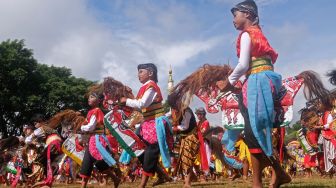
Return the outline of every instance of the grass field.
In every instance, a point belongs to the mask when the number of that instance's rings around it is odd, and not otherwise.
[[[336,178],[325,178],[315,177],[307,179],[308,178],[299,178],[299,177],[294,179],[291,183],[281,187],[288,188],[330,188],[336,188]],[[200,183],[202,182],[195,182],[191,185],[194,187],[201,188],[245,188],[251,187],[251,182],[244,182],[241,180],[237,180],[233,182],[232,181],[228,181],[222,180],[224,181],[214,182],[216,181]],[[171,183],[167,183],[156,187],[161,188],[176,188],[183,187],[183,182],[175,182]],[[136,182],[132,183],[124,183],[119,186],[121,188],[136,188],[136,187],[139,183],[140,182]],[[63,187],[76,188],[80,187],[79,184],[66,185],[62,184],[56,184],[55,187]],[[265,179],[264,182],[264,187],[268,187],[269,179]],[[101,186],[95,185],[89,185],[89,187],[99,187]],[[147,187],[151,187],[152,182],[149,182]],[[107,185],[109,186],[104,186],[107,187],[112,187],[112,185]]]

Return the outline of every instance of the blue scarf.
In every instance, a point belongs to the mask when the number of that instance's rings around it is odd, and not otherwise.
[[[119,159],[119,162],[124,163],[122,164],[126,164],[125,165],[130,163],[132,157],[131,156],[126,150],[123,150]]]
[[[168,144],[167,144],[165,128],[164,121],[169,125],[167,125],[169,128],[170,134],[172,134],[172,126],[169,120],[166,116],[162,116],[155,119],[156,129],[157,137],[160,150],[161,157],[162,159],[162,163],[165,168],[169,168],[171,166],[171,162]]]
[[[116,164],[116,162],[108,151],[104,148],[102,144],[100,143],[99,138],[100,135],[95,135],[96,147],[101,155],[102,155],[103,160],[110,166],[112,166]],[[106,137],[105,135],[101,135],[107,144],[109,148],[111,148],[109,142]]]

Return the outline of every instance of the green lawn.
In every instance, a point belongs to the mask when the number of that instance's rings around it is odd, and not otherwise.
[[[316,177],[310,178],[309,179],[305,178],[301,178],[299,177],[294,179],[291,183],[286,185],[281,187],[288,188],[305,188],[303,187],[310,188],[319,188],[336,187],[336,178],[321,178],[317,176]],[[215,181],[200,183],[202,182],[195,182],[192,184],[194,188],[195,187],[200,188],[204,187],[219,188],[246,188],[251,187],[251,182],[247,183],[246,183],[241,180],[237,180],[233,182],[232,181],[222,180],[223,181],[215,182]],[[178,188],[183,186],[183,182],[176,182],[172,183],[167,183],[156,187],[161,188]],[[124,183],[120,185],[120,188],[136,188],[136,187],[139,183],[140,182],[136,182],[132,183]],[[56,184],[55,187],[64,187],[75,188],[80,187],[79,184],[65,185]],[[264,187],[268,187],[269,179],[265,179],[264,182]],[[91,185],[88,187],[99,187],[101,186],[95,185]],[[152,182],[148,182],[148,187],[151,187]],[[109,185],[105,187],[111,187],[113,186]]]

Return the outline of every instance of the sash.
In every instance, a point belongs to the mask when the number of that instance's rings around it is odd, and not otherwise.
[[[165,126],[165,124],[166,122],[170,132],[171,133],[167,133],[172,135],[173,134],[172,130],[172,126],[169,120],[166,116],[162,116],[155,119],[155,124],[156,128],[157,138],[160,150],[161,157],[162,159],[162,163],[165,168],[169,168],[171,165],[171,161],[169,151],[170,150],[167,142],[167,138]]]
[[[124,163],[122,164],[126,164],[125,165],[130,163],[132,157],[131,156],[127,151],[123,150],[119,159],[119,162]]]
[[[110,166],[112,166],[116,164],[116,162],[111,155],[105,148],[101,143],[99,139],[101,136],[104,139],[108,146],[111,152],[112,150],[108,140],[107,139],[105,135],[95,135],[95,140],[97,149],[100,153],[104,161]]]

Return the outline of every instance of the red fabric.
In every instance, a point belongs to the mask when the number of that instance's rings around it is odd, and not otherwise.
[[[80,177],[85,179],[89,179],[91,177],[81,174],[79,174]]]
[[[200,129],[200,127],[199,127],[197,132],[199,141],[200,141],[200,153],[201,163],[201,167],[203,171],[207,171],[209,170],[209,166],[207,158],[206,150],[204,141],[202,133]]]
[[[333,123],[329,123],[329,128],[325,130],[322,131],[322,136],[327,139],[331,141],[329,142],[333,142],[332,143],[336,148],[336,141],[335,136],[336,138],[336,131],[335,133],[332,129]],[[330,111],[326,111],[323,116],[321,120],[322,125],[326,125],[328,122],[328,116],[330,115]]]
[[[149,88],[153,88],[154,90],[157,94],[156,98],[155,98],[154,102],[161,102],[163,99],[160,88],[159,87],[154,81],[150,80],[147,84],[142,86],[139,91],[136,98],[138,99],[142,98],[144,94]]]
[[[76,152],[80,152],[80,151],[84,150],[84,148],[80,143],[78,137],[75,138],[75,142],[76,148],[75,147],[76,151]]]
[[[44,181],[44,185],[50,186],[51,187],[53,180],[53,174],[51,164],[51,157],[50,159],[51,151],[51,147],[54,146],[55,146],[58,152],[61,152],[61,144],[59,140],[55,140],[53,141],[48,145],[47,150],[47,177]]]
[[[313,146],[317,146],[318,142],[319,132],[318,130],[312,130],[310,131],[311,130],[307,131],[307,140],[309,143],[310,144]]]
[[[151,177],[155,175],[153,173],[149,173],[144,171],[142,173],[143,175]]]
[[[99,128],[97,127],[101,127],[102,129],[104,122],[104,114],[100,108],[96,108],[92,109],[88,112],[86,120],[88,124],[89,123],[90,123],[91,116],[95,115],[97,123],[96,127]]]
[[[258,154],[263,152],[261,148],[252,148],[248,150],[251,152],[249,153]]]
[[[316,160],[317,155],[316,154],[312,156],[307,154],[306,154],[304,158],[304,162],[305,168],[317,167]]]
[[[201,132],[203,133],[210,129],[210,125],[208,120],[206,120],[202,122],[200,126]]]
[[[113,151],[111,152],[116,153],[118,152],[119,144],[115,138],[111,135],[107,135],[107,138]]]
[[[240,54],[240,45],[241,35],[245,32],[247,32],[249,35],[251,39],[252,44],[251,53],[251,57],[257,57],[255,58],[261,57],[270,56],[273,64],[274,64],[277,59],[278,55],[276,51],[271,47],[259,26],[252,26],[250,27],[249,27],[245,30],[242,31],[238,38],[237,43],[237,55],[239,58]]]
[[[323,115],[322,119],[322,123],[323,125],[327,124],[329,113],[330,115],[330,111],[326,111]]]

